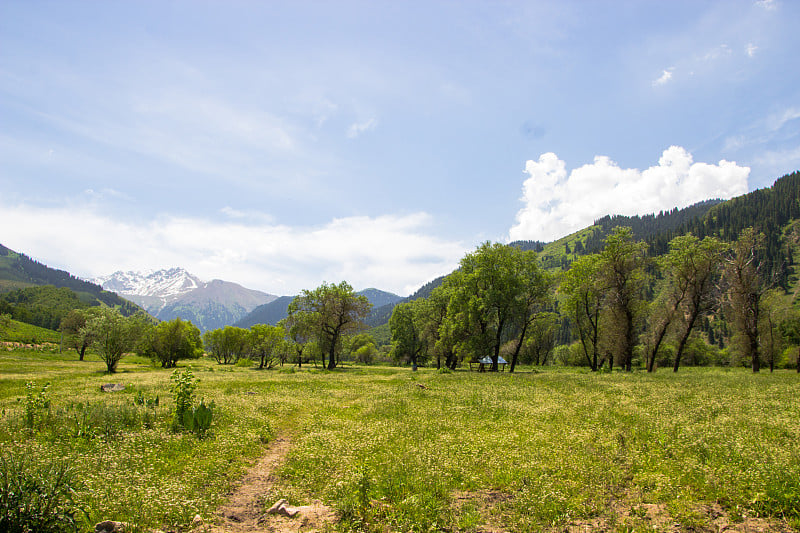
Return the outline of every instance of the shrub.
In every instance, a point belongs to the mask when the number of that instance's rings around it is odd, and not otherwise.
[[[244,367],[246,368],[251,367],[254,365],[254,361],[251,359],[246,357],[242,357],[237,360],[234,366],[237,367]]]
[[[9,532],[77,532],[75,516],[78,510],[74,502],[75,493],[73,479],[74,472],[64,461],[35,467],[24,456],[18,457],[3,453],[0,457],[0,531]]]

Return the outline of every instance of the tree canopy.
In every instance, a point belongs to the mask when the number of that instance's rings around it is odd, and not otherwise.
[[[351,286],[343,280],[338,285],[325,283],[313,290],[305,290],[290,303],[288,310],[288,318],[304,329],[306,334],[315,338],[322,352],[328,356],[327,369],[333,369],[337,366],[338,356],[341,351],[343,337],[365,328],[364,321],[372,306],[365,296],[356,294]]]

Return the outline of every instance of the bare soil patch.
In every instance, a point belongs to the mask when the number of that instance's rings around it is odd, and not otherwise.
[[[290,533],[300,532],[309,533],[325,531],[338,519],[332,509],[317,501],[310,505],[296,507],[300,512],[293,518],[277,515],[265,515],[265,507],[274,502],[266,502],[264,498],[275,481],[274,471],[285,459],[291,447],[290,439],[278,436],[271,444],[266,452],[243,477],[240,484],[231,494],[228,502],[217,511],[217,523],[204,525],[194,530],[209,533],[236,533],[259,532]]]
[[[623,501],[615,501],[610,504],[611,511],[608,516],[599,517],[588,520],[574,521],[564,528],[557,530],[565,533],[610,532],[633,529],[673,533],[693,532],[700,533],[790,533],[797,532],[784,521],[773,519],[746,517],[736,520],[720,505],[716,503],[695,508],[690,519],[682,519],[672,516],[665,504],[629,504]]]
[[[456,512],[460,512],[467,505],[472,506],[477,510],[480,515],[482,523],[476,529],[476,533],[507,533],[511,532],[499,522],[494,509],[500,504],[512,498],[510,494],[499,491],[485,490],[477,491],[460,491],[453,493],[453,508]]]

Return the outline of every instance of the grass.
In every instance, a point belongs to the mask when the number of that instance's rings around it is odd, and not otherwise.
[[[516,374],[439,373],[432,369],[350,367],[333,373],[312,368],[290,373],[220,365],[204,360],[185,363],[200,380],[196,395],[216,402],[212,432],[206,439],[169,430],[174,399],[169,391],[170,372],[152,367],[144,360],[123,358],[118,375],[109,376],[96,358],[80,363],[74,357],[11,351],[0,355],[0,444],[2,451],[32,458],[42,464],[65,458],[80,474],[77,496],[85,526],[106,518],[162,528],[186,527],[196,512],[208,519],[227,491],[275,433],[289,436],[294,443],[267,501],[285,497],[297,505],[320,499],[340,512],[339,531],[476,531],[491,528],[518,531],[562,530],[570,524],[604,524],[612,530],[652,531],[654,524],[644,509],[656,506],[684,530],[709,528],[708,505],[720,506],[732,522],[759,515],[800,528],[800,376],[785,371],[755,375],[743,370],[685,369],[680,372],[593,374],[577,370],[550,369]],[[39,390],[49,381],[49,409],[40,409],[32,428],[25,425],[26,383],[34,379]],[[122,393],[100,393],[100,384],[114,381],[127,386]]]
[[[14,320],[10,320],[9,327],[0,329],[0,341],[37,344],[42,343],[51,343],[58,344],[60,341],[60,333],[55,331]]]

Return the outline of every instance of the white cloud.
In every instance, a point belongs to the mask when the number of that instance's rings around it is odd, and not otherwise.
[[[777,9],[777,3],[773,0],[758,0],[754,3],[758,6],[767,10],[773,10]]]
[[[800,108],[794,107],[790,107],[781,112],[770,115],[767,119],[767,127],[772,132],[777,132],[787,123],[800,118]]]
[[[800,169],[800,146],[795,146],[797,147],[780,150],[769,150],[762,153],[756,158],[756,163],[765,167],[770,174],[777,177]]]
[[[552,153],[542,154],[538,161],[527,160],[525,171],[529,176],[523,184],[523,207],[516,216],[516,223],[510,230],[509,236],[511,240],[527,239],[552,241],[592,224],[596,219],[609,214],[629,215],[643,215],[677,207],[681,208],[709,198],[727,198],[746,193],[750,169],[722,159],[717,165],[694,163],[691,155],[682,147],[672,146],[663,152],[658,164],[645,170],[621,168],[607,156],[595,156],[593,163],[574,169],[568,175],[565,163]]]
[[[321,226],[293,227],[250,219],[247,223],[235,218],[238,213],[228,207],[224,212],[234,218],[221,222],[205,219],[167,216],[139,225],[109,217],[88,204],[54,208],[43,208],[24,205],[5,205],[0,210],[0,227],[14,229],[3,232],[2,244],[58,268],[62,268],[82,277],[90,278],[120,270],[141,270],[181,266],[204,279],[219,278],[280,295],[296,294],[302,289],[315,287],[324,281],[335,282],[346,280],[357,289],[375,287],[405,295],[437,276],[451,272],[467,250],[461,243],[442,240],[428,235],[425,229],[433,222],[429,215],[422,213],[373,217],[351,217],[335,219]]]
[[[726,44],[722,44],[710,50],[703,55],[699,57],[699,60],[705,62],[714,61],[724,57],[728,57],[732,55],[732,51],[730,47]]]
[[[745,50],[747,55],[747,56],[751,58],[755,56],[755,54],[758,49],[758,47],[752,43],[748,43]]]
[[[672,78],[672,72],[673,68],[668,69],[663,71],[661,76],[652,82],[653,86],[659,86],[664,85],[669,82]]]
[[[376,127],[378,122],[376,118],[371,118],[366,121],[352,124],[349,128],[347,133],[347,137],[352,139],[358,137],[363,133]]]

